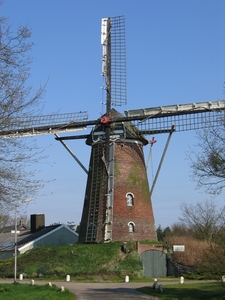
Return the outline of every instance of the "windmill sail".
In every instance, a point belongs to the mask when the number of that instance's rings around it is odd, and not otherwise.
[[[118,16],[120,17],[106,18],[102,19],[101,35],[102,53],[102,74],[105,78],[107,98],[107,109],[110,111],[111,105],[116,106],[121,106],[127,103],[126,76],[126,50],[125,27],[125,16]]]

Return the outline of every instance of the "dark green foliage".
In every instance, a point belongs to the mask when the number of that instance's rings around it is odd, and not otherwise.
[[[163,232],[164,237],[166,237],[170,235],[171,234],[171,230],[170,227],[166,227]]]
[[[171,232],[170,227],[167,227],[164,229],[163,230],[160,224],[156,230],[157,237],[158,241],[164,241],[164,238],[169,235],[171,234]]]
[[[163,230],[160,224],[156,230],[157,237],[158,241],[163,241],[164,237]]]
[[[76,226],[75,232],[79,234],[80,232],[80,224]]]

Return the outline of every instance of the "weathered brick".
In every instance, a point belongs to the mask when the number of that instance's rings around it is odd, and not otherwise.
[[[150,194],[143,152],[143,145],[133,140],[122,143],[122,142],[115,143],[114,154],[114,196],[112,212],[113,217],[112,226],[112,241],[138,241],[147,239],[156,240],[156,235],[153,210],[150,198]],[[91,197],[90,192],[92,188],[91,184],[92,180],[90,171],[87,187],[86,196],[81,224],[80,241],[85,242],[85,236],[88,224],[89,203],[88,199]],[[96,242],[103,242],[104,240],[105,202],[104,191],[102,191],[99,203],[99,209],[97,231]],[[127,206],[126,193],[132,193],[134,197],[133,200],[133,206]],[[99,157],[99,168],[105,169],[102,161],[102,157]],[[129,232],[129,226],[130,221],[134,226],[134,232]],[[106,174],[102,177],[102,181],[106,180]]]
[[[91,133],[86,143],[92,147],[87,184],[86,189],[79,239],[80,242],[103,242],[110,237],[110,232],[112,233],[111,238],[112,241],[127,241],[156,240],[156,235],[154,217],[150,196],[150,192],[144,158],[143,149],[143,144],[147,144],[148,142],[131,123],[127,122],[125,126],[125,138],[123,141],[119,140],[110,143],[110,171],[112,164],[114,170],[109,182],[106,169],[106,156],[108,146],[102,141],[93,140],[93,136]],[[104,133],[105,129],[110,130],[113,136],[115,122],[109,126],[102,124],[98,125],[94,132]],[[93,239],[87,240],[88,226],[94,228],[96,232],[92,235]],[[107,208],[107,193],[114,195],[108,197],[113,199],[112,208]],[[132,205],[128,205],[127,193],[133,196]],[[114,118],[122,117],[117,111],[113,110],[111,112]],[[117,128],[123,128],[123,123],[117,124]],[[106,214],[113,217],[107,219]],[[114,190],[108,191],[109,186]]]

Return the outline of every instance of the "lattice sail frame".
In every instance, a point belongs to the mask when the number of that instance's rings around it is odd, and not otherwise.
[[[137,123],[136,125],[143,134],[165,133],[169,131],[174,124],[175,126],[175,131],[178,132],[193,130],[197,130],[202,129],[213,126],[225,126],[225,111],[218,112],[205,112],[193,114],[189,114],[170,116],[166,116],[159,118],[155,118],[149,119],[143,123],[135,121]]]
[[[187,104],[164,106],[152,108],[134,110],[126,111],[125,113],[127,117],[134,118],[136,117],[140,119],[133,121],[134,125],[138,127],[142,134],[156,134],[165,133],[171,130],[171,126],[175,125],[176,132],[186,131],[191,130],[197,130],[205,128],[212,126],[225,126],[225,100],[220,100],[222,101],[203,102]]]
[[[0,132],[0,138],[9,137],[20,137],[27,136],[48,134],[55,133],[70,131],[76,131],[76,123],[83,124],[88,118],[87,111],[79,112],[47,115],[31,116],[23,119],[15,118],[10,121],[9,126],[5,126]],[[81,126],[83,127],[79,126],[79,130],[85,129],[85,125]]]
[[[117,106],[126,105],[127,103],[126,75],[126,49],[125,26],[125,16],[115,17],[111,18],[111,25],[112,23],[111,32],[111,99],[112,105]]]
[[[107,101],[110,101],[110,105],[117,106],[121,106],[127,104],[126,76],[126,49],[125,26],[125,16],[120,16],[116,17],[106,18],[102,19],[101,42],[103,46],[102,63],[102,74],[105,78],[106,83]]]
[[[141,134],[159,134],[171,131],[171,126],[175,125],[175,132],[201,129],[213,126],[225,126],[225,100],[219,101],[203,102],[188,104],[172,105],[125,111],[126,116],[116,119],[112,119],[112,123],[132,121],[133,124],[139,128]],[[46,134],[53,134],[63,132],[70,132],[87,129],[86,127],[95,125],[100,123],[100,119],[92,120],[88,120],[88,116],[86,111],[82,112],[62,114],[34,116],[23,119],[16,119],[7,127],[1,128],[0,134],[0,138],[30,136]],[[58,139],[72,139],[87,138],[87,135],[82,136],[76,136],[57,138]]]

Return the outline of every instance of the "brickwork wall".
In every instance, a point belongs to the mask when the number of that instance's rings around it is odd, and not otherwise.
[[[112,241],[126,241],[155,240],[157,239],[156,234],[154,216],[150,196],[148,181],[144,159],[142,144],[138,143],[134,140],[132,141],[127,141],[124,143],[115,143],[114,160],[114,196],[112,214],[113,212],[112,233]],[[90,169],[88,177],[86,192],[81,224],[81,229],[79,238],[79,242],[84,242],[87,228],[89,205],[93,187],[92,188],[93,175]],[[104,233],[105,211],[105,198],[104,183],[106,179],[103,175],[101,185],[101,193],[99,205],[98,222],[97,229],[96,242],[103,242]],[[133,201],[133,206],[127,206],[126,193],[130,193],[134,196]],[[99,168],[104,168],[101,154],[98,159]],[[134,228],[133,232],[129,232],[129,223],[132,223]],[[92,157],[90,161],[90,167],[92,164]],[[101,145],[94,145],[95,148]]]
[[[147,175],[145,165],[142,145],[134,142],[116,143],[115,147],[114,166],[114,192],[113,215],[113,241],[138,241],[148,239],[156,240],[155,224],[153,211],[150,199],[150,194]],[[128,193],[132,193],[134,196],[133,200],[134,200],[133,206],[127,206],[126,195]],[[134,225],[134,232],[130,233],[128,225],[131,221]]]
[[[162,246],[156,245],[143,244],[137,243],[137,250],[139,254],[140,254],[146,251],[153,250],[162,251],[166,253]]]

